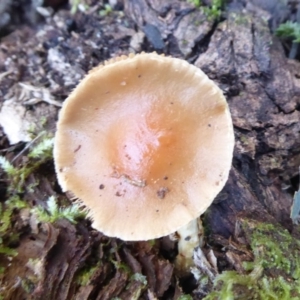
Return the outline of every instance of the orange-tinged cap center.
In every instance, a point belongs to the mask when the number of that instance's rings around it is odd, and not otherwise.
[[[165,120],[158,114],[148,113],[141,114],[138,111],[137,115],[131,115],[113,125],[110,130],[109,149],[112,149],[110,156],[111,165],[117,176],[124,176],[136,181],[137,184],[144,182],[150,183],[150,181],[163,177],[168,167],[171,163],[171,153],[175,151],[178,139],[176,135],[176,131],[170,123],[166,124]]]

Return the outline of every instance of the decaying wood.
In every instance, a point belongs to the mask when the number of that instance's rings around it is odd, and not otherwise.
[[[280,12],[287,13],[287,7],[273,7],[267,0],[263,6],[260,1],[233,1],[220,23],[207,19],[204,13],[185,1],[132,0],[124,2],[124,15],[116,11],[102,19],[93,8],[93,2],[88,12],[71,15],[69,11],[60,10],[37,29],[23,27],[2,39],[0,46],[0,73],[8,72],[0,81],[1,98],[5,101],[13,99],[12,89],[20,82],[26,82],[32,86],[47,89],[55,101],[62,101],[76,85],[88,70],[104,60],[117,55],[130,53],[138,49],[145,51],[156,51],[188,60],[200,68],[221,87],[229,103],[235,129],[236,143],[232,168],[227,184],[204,216],[204,223],[209,229],[211,245],[226,247],[228,251],[224,254],[216,252],[217,258],[223,261],[223,269],[241,266],[239,258],[230,247],[230,237],[234,235],[236,222],[241,215],[254,216],[261,221],[278,222],[292,232],[293,226],[290,216],[294,188],[292,179],[297,177],[300,163],[300,62],[288,60],[281,44],[270,29],[285,18]],[[145,243],[126,243],[108,238],[93,230],[84,222],[75,226],[66,221],[59,222],[54,225],[40,225],[33,228],[29,218],[21,227],[26,229],[18,247],[19,255],[13,260],[6,279],[10,299],[19,299],[26,294],[30,299],[110,299],[117,297],[128,300],[137,290],[141,299],[156,297],[163,299],[175,299],[181,295],[181,289],[174,274],[172,260],[176,254],[175,243],[163,238],[152,245]],[[58,108],[46,103],[39,102],[27,107],[32,118],[38,121],[47,107],[47,129],[54,131]],[[52,169],[51,180],[44,179],[33,195],[27,193],[24,197],[30,202],[42,202],[46,200],[44,192],[46,182],[47,190],[46,195],[56,194],[64,197],[57,189]],[[100,260],[100,265],[94,270],[86,284],[80,286],[76,281],[82,271],[96,265]],[[21,276],[28,276],[30,289],[25,294],[24,286],[16,284],[15,266]],[[142,273],[147,280],[147,284],[130,277],[130,273]],[[29,258],[43,262],[37,265],[28,262]],[[242,252],[246,260],[251,260],[251,253]],[[123,269],[121,264],[126,264],[130,272]]]

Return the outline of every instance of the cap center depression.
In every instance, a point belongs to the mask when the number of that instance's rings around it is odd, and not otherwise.
[[[170,117],[166,119],[157,109],[141,108],[133,114],[128,115],[111,126],[109,135],[110,139],[108,140],[109,158],[115,176],[127,176],[131,179],[133,184],[135,183],[142,182],[147,185],[165,179],[169,176],[170,171],[174,172],[174,157],[181,156],[179,140],[183,138],[183,133],[176,119],[174,109],[170,110]],[[143,187],[143,184],[136,184]]]

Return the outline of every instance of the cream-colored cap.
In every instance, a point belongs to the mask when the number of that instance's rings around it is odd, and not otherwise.
[[[88,209],[93,220],[93,226],[107,235],[127,240],[146,240],[160,237],[172,233],[203,213],[223,187],[228,177],[233,155],[234,139],[232,122],[227,103],[220,89],[199,69],[183,60],[159,55],[142,53],[113,59],[94,69],[85,77],[66,100],[60,113],[55,140],[54,153],[55,165],[59,183],[64,191],[69,191],[79,198]]]

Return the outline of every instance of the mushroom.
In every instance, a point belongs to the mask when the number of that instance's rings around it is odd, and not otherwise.
[[[203,214],[226,183],[231,165],[234,142],[233,126],[227,103],[221,91],[200,69],[180,59],[162,56],[155,53],[142,53],[136,55],[122,56],[108,61],[92,70],[79,84],[64,103],[59,115],[55,139],[54,152],[55,166],[59,183],[64,191],[70,191],[86,206],[93,221],[93,227],[109,236],[132,241],[158,238],[174,232]]]

